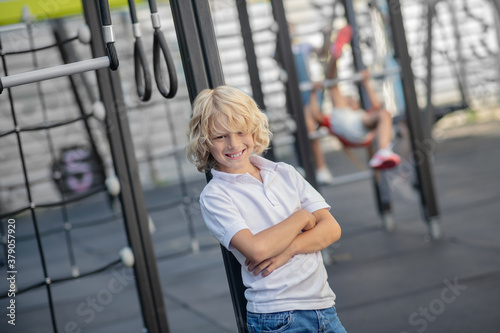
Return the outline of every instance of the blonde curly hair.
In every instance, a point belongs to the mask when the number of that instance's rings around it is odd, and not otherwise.
[[[187,154],[189,161],[195,165],[200,172],[207,172],[218,165],[210,153],[210,149],[213,145],[212,139],[214,136],[215,121],[217,120],[228,132],[236,132],[251,133],[254,141],[254,153],[260,155],[268,149],[272,135],[269,129],[269,125],[267,117],[258,107],[254,100],[248,95],[237,88],[225,85],[212,89],[206,89],[200,92],[193,102],[193,112],[187,132],[188,139]]]

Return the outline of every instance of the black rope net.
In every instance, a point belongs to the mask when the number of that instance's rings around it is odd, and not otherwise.
[[[1,176],[0,226],[3,252],[0,263],[6,269],[2,269],[2,281],[8,281],[7,287],[2,289],[0,299],[18,306],[9,310],[11,325],[15,324],[20,329],[27,332],[34,327],[29,321],[16,320],[13,314],[18,313],[18,317],[33,313],[41,306],[46,314],[34,325],[49,328],[56,332],[79,324],[60,315],[65,293],[62,289],[78,289],[78,284],[88,286],[90,282],[83,277],[97,276],[104,271],[109,271],[120,263],[118,251],[127,244],[122,229],[113,231],[119,240],[115,246],[114,255],[94,253],[92,261],[86,253],[87,240],[73,229],[113,221],[115,230],[121,216],[107,205],[102,205],[103,213],[108,215],[107,219],[93,217],[91,221],[85,222],[79,221],[75,202],[93,202],[93,206],[113,199],[104,186],[106,175],[110,173],[109,158],[106,167],[101,150],[106,149],[104,140],[97,142],[95,132],[101,130],[102,120],[90,107],[96,100],[97,92],[90,88],[94,83],[91,76],[81,74],[76,77],[66,77],[4,90],[0,100],[2,121],[0,122]],[[39,23],[26,22],[25,26],[18,30],[0,33],[0,45],[3,77],[79,60],[64,57],[65,50],[73,50],[80,57],[90,57],[88,45],[76,45],[76,30],[71,37],[65,36],[65,29],[61,22]]]
[[[143,323],[134,274],[130,266],[130,253],[126,251],[127,243],[123,213],[118,197],[119,183],[114,174],[111,150],[107,137],[104,105],[100,102],[95,73],[88,72],[6,89],[0,96],[0,277],[2,281],[0,292],[0,304],[7,304],[15,293],[17,318],[31,316],[33,321],[17,320],[16,329],[25,332],[34,332],[37,327],[45,327],[49,332],[87,330],[127,323],[127,331],[142,331]],[[158,261],[166,263],[179,257],[219,247],[207,233],[197,206],[197,198],[206,180],[184,158],[185,130],[190,114],[190,105],[183,77],[176,99],[166,100],[155,90],[150,101],[146,104],[137,97],[135,85],[131,25],[124,11],[114,11],[114,20],[123,91],[142,183],[148,191],[147,205]],[[76,18],[15,25],[18,30],[0,29],[1,78],[12,75],[91,58],[90,46],[82,42],[86,39],[83,18]],[[170,8],[164,3],[159,9],[166,39],[172,51],[176,72],[183,75]],[[144,46],[147,56],[152,55],[152,27],[143,23]],[[15,225],[15,253],[9,250],[9,225]],[[149,23],[147,7],[140,7],[139,19]],[[11,291],[7,276],[15,270],[15,282]],[[14,267],[9,269],[9,253],[15,256]],[[110,313],[119,314],[110,319]],[[160,267],[160,275],[166,269]],[[172,229],[171,221],[176,221]]]

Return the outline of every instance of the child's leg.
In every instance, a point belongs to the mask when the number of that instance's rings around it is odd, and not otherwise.
[[[311,139],[311,147],[314,157],[316,168],[319,169],[326,167],[326,162],[323,153],[321,149],[320,142],[319,138]],[[305,109],[305,115],[306,125],[308,133],[312,133],[316,131],[317,127],[317,122],[312,118],[310,105],[307,105]]]
[[[386,149],[390,147],[392,132],[392,118],[388,111],[381,109],[380,110],[373,112],[363,114],[362,122],[365,127],[369,129],[375,129],[375,133],[377,138],[379,149]]]
[[[321,112],[321,108],[318,102],[318,96],[315,87],[311,92],[311,96],[309,104],[305,107],[306,121],[308,116],[309,118],[311,128],[315,128],[319,124],[323,123],[324,114]]]
[[[328,184],[333,181],[333,177],[328,169],[319,138],[311,139],[311,148],[313,153],[316,169],[316,174],[317,182],[321,184]],[[319,124],[323,122],[323,115],[320,110],[317,101],[317,97],[314,91],[311,95],[310,104],[306,106],[304,110],[307,130],[309,134],[315,132]]]
[[[337,78],[338,74],[337,61],[341,54],[342,49],[344,45],[350,41],[352,36],[352,30],[350,26],[346,26],[339,31],[337,38],[332,48],[330,58],[327,64],[326,73],[326,79],[333,79]],[[337,108],[347,108],[349,104],[345,98],[340,91],[338,85],[329,87],[332,102],[334,107]]]
[[[392,125],[392,116],[385,110],[381,109],[381,110],[364,115],[362,119],[363,125],[368,128],[375,128],[375,131],[378,143],[379,149],[372,157],[369,162],[369,164],[372,168],[381,169],[391,168],[400,164],[401,161],[400,156],[393,152],[391,147]]]
[[[247,328],[250,333],[264,332],[318,332],[341,333],[346,333],[345,329],[338,318],[335,308],[331,308],[318,310],[298,310],[261,314],[257,313],[247,312]]]
[[[326,309],[315,311],[317,312],[320,324],[320,330],[318,330],[322,332],[341,333],[347,333],[346,330],[340,321],[337,314],[335,307],[333,307]]]

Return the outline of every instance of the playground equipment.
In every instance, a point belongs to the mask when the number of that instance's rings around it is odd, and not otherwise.
[[[200,16],[195,16],[194,21],[187,13],[196,13],[200,15],[203,11],[197,3],[194,10],[191,4],[186,3],[182,5],[173,2],[174,18],[178,15],[179,19],[176,25],[181,50],[185,50],[183,61],[186,71],[192,71],[191,67],[198,65],[199,70],[189,73],[186,77],[192,101],[198,92],[205,88],[212,88],[223,83],[222,72],[218,58],[218,53],[209,46],[215,44],[215,38],[212,28],[206,27],[200,20]],[[287,74],[286,90],[289,112],[297,120],[296,145],[306,177],[311,183],[315,184],[314,173],[310,157],[307,150],[308,136],[303,120],[298,82],[292,55],[288,30],[283,3],[279,1],[271,1],[273,15],[278,27],[278,39],[277,43],[283,67]],[[415,113],[412,120],[413,124],[412,132],[417,145],[421,135],[420,118],[416,109],[416,97],[412,81],[413,79],[408,52],[403,50],[406,46],[404,36],[404,31],[400,14],[391,12],[392,24],[401,31],[395,34],[398,56],[405,71],[403,83],[406,99],[414,103],[415,107],[407,112]],[[222,247],[223,256],[231,292],[238,328],[241,333],[246,331],[244,288],[241,279],[241,267],[232,255]],[[429,217],[437,217],[437,211],[432,210],[433,198],[428,196],[428,191],[422,195],[422,202]],[[421,180],[430,182],[432,187],[432,179],[429,173],[429,164],[419,165]],[[354,21],[348,17],[353,16],[352,3],[346,2],[346,10],[349,22],[352,26]],[[398,2],[391,2],[389,6],[398,6]],[[360,58],[355,60],[361,68]],[[204,28],[201,29],[189,29],[195,26]],[[207,63],[203,59],[213,59]],[[433,236],[438,237],[438,231]],[[197,60],[192,58],[198,56]],[[424,159],[428,155],[424,154]]]
[[[114,35],[107,1],[100,1],[97,8],[97,2],[85,1],[83,5],[87,21],[91,31],[92,39],[91,45],[94,58],[69,64],[52,67],[14,75],[8,75],[5,54],[1,53],[5,75],[1,80],[3,90],[7,92],[10,103],[14,129],[1,135],[16,135],[24,174],[24,180],[28,197],[28,206],[2,215],[2,219],[27,211],[31,213],[32,220],[43,270],[44,281],[19,291],[26,291],[39,286],[46,287],[53,332],[58,331],[52,291],[53,284],[75,278],[91,275],[117,264],[120,259],[91,272],[79,273],[72,254],[69,233],[72,227],[71,223],[66,222],[64,228],[66,232],[73,270],[73,276],[69,278],[55,279],[49,275],[37,219],[37,210],[46,207],[63,206],[102,191],[105,187],[99,186],[84,194],[69,198],[64,198],[58,202],[43,204],[34,201],[30,193],[31,185],[22,148],[21,133],[32,130],[45,131],[53,127],[66,125],[71,122],[43,125],[32,128],[21,128],[16,122],[16,115],[11,88],[21,85],[96,70],[103,104],[106,109],[106,123],[108,127],[108,136],[114,160],[115,172],[121,182],[113,181],[114,177],[108,178],[109,189],[112,195],[119,194],[130,245],[135,259],[134,270],[146,327],[152,332],[168,332],[162,294],[157,292],[159,285],[156,263],[151,246],[151,240],[149,230],[149,220],[144,203],[141,186],[136,173],[130,171],[136,169],[135,160],[131,151],[130,134],[127,121],[116,112],[120,105],[119,101],[122,97],[118,76],[105,69],[117,70],[118,59],[114,45]],[[124,263],[131,264],[131,256],[123,253]],[[86,115],[76,120],[86,119],[90,115]]]
[[[86,60],[71,64],[62,65],[57,67],[47,68],[19,74],[2,77],[0,80],[0,93],[3,92],[3,89],[36,82],[79,73],[96,70],[108,67],[112,70],[116,70],[119,66],[118,59],[114,45],[115,40],[111,20],[111,16],[106,2],[102,1],[101,4],[101,12],[103,24],[102,28],[107,51],[107,56]]]
[[[110,149],[113,156],[114,171],[105,173],[108,187],[102,182],[85,195],[71,194],[56,202],[42,203],[29,199],[27,205],[13,211],[1,212],[1,219],[28,211],[36,225],[39,208],[63,206],[100,192],[108,191],[112,201],[117,193],[121,203],[119,210],[123,213],[84,222],[95,225],[111,220],[124,219],[130,250],[124,250],[107,264],[92,270],[80,271],[77,258],[72,254],[71,231],[84,226],[75,225],[66,215],[61,226],[52,230],[35,232],[32,237],[38,241],[47,234],[64,233],[71,264],[71,276],[59,279],[46,274],[41,282],[21,288],[23,292],[44,286],[49,294],[56,283],[84,277],[114,267],[133,264],[145,327],[150,332],[169,332],[156,265],[158,258],[154,255],[151,244],[149,211],[159,211],[167,206],[176,207],[180,202],[192,245],[187,251],[195,252],[201,248],[196,241],[190,215],[193,201],[188,190],[182,164],[178,154],[182,149],[176,139],[172,110],[167,108],[168,129],[175,149],[145,157],[145,162],[167,156],[174,157],[181,190],[181,200],[154,207],[146,207],[137,171],[139,162],[134,157],[132,134],[126,117],[124,95],[118,74],[108,70],[112,62],[104,47],[105,43],[114,41],[111,28],[105,28],[105,41],[100,31],[99,10],[92,1],[83,1],[84,9],[91,35],[91,45],[94,58],[79,62],[66,44],[71,40],[88,41],[84,30],[74,37],[61,36],[56,23],[54,29],[59,35],[58,46],[66,65],[40,70],[34,53],[34,65],[37,69],[26,74],[5,75],[0,78],[4,88],[3,95],[13,99],[9,89],[66,75],[74,88],[82,81],[93,105],[92,112],[85,112],[85,107],[80,106],[81,114],[73,119],[57,123],[43,122],[36,126],[25,127],[14,124],[6,131],[0,133],[0,138],[15,137],[23,157],[21,133],[41,131],[50,143],[50,129],[81,121],[87,127],[87,120],[96,120],[107,126]],[[282,1],[270,1],[274,23],[261,29],[252,29],[246,1],[237,1],[235,5],[237,9],[253,97],[265,112],[269,110],[268,90],[263,89],[263,75],[256,50],[259,42],[252,40],[256,33],[271,32],[273,41],[285,56],[284,66],[287,73],[286,92],[289,116],[296,125],[292,141],[308,179],[315,184],[307,133],[303,127],[300,92],[290,51],[290,40]],[[191,101],[201,89],[219,85],[225,82],[216,41],[234,34],[215,35],[208,1],[179,1],[170,2],[188,87],[189,97]],[[406,104],[410,103],[407,113],[416,154],[425,158],[417,166],[423,213],[431,235],[439,239],[438,211],[432,186],[432,172],[428,164],[429,152],[421,144],[424,137],[414,92],[413,80],[401,18],[397,13],[390,13],[394,32],[396,57],[400,66],[396,69],[381,69],[380,74],[402,75]],[[240,268],[230,253],[222,249],[240,332],[245,330],[245,301],[239,273]],[[136,80],[142,76],[135,87],[141,100],[146,101],[148,87],[146,74],[147,62],[139,54],[137,63]],[[163,79],[165,95],[173,94],[175,69],[168,62],[168,53],[158,41],[156,60],[160,58],[162,51],[166,62],[168,81]],[[96,70],[101,97],[96,97],[82,73]],[[150,8],[154,28],[160,29],[158,12]],[[90,152],[100,151],[92,139],[91,131],[88,127]],[[24,180],[27,191],[34,185],[34,180],[25,173]],[[57,331],[53,302],[50,298],[49,303],[54,330]],[[138,40],[140,30],[132,18],[134,35]],[[368,175],[364,174],[342,180],[344,184]],[[9,68],[5,58],[9,55],[2,52],[4,71]],[[54,46],[48,45],[24,50],[30,52]],[[29,30],[29,25],[22,24],[9,27]],[[398,1],[389,1],[390,8],[397,8]],[[82,97],[74,89],[75,103]],[[97,163],[102,173],[105,169],[105,163]],[[39,251],[43,261],[44,249],[40,244]],[[40,105],[44,104],[44,96],[39,94]],[[325,15],[325,22],[331,22],[331,15]],[[51,154],[51,161],[57,161],[57,154]],[[16,111],[12,102],[12,113],[15,119]],[[357,81],[354,76],[343,81]],[[79,162],[84,153],[78,151]],[[382,198],[382,204],[391,203]],[[346,1],[344,6],[350,6],[350,1]],[[42,107],[43,113],[48,107]],[[98,160],[102,154],[96,154]]]

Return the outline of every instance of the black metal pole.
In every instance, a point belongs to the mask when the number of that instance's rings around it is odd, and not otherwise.
[[[426,84],[426,101],[427,103],[425,111],[424,123],[425,127],[425,134],[427,138],[431,137],[432,126],[434,125],[435,121],[434,106],[432,101],[433,77],[433,65],[432,61],[433,51],[433,40],[432,36],[433,26],[433,21],[435,14],[435,0],[427,1],[427,33],[426,56],[426,67],[427,71]]]
[[[352,28],[352,34],[351,45],[353,60],[354,67],[356,71],[364,70],[365,66],[363,62],[360,44],[359,42],[360,38],[358,29],[356,19],[354,8],[352,0],[342,0],[343,5],[345,9],[345,15],[347,22]],[[368,95],[364,87],[359,83],[357,83],[360,99],[361,104],[365,109],[369,109],[371,105]]]
[[[391,25],[395,49],[395,56],[399,60],[402,76],[403,89],[406,103],[406,117],[410,132],[412,151],[415,161],[414,161],[420,193],[420,197],[424,218],[428,224],[433,238],[440,238],[440,233],[438,219],[438,207],[435,195],[434,184],[430,160],[429,144],[426,140],[421,122],[420,110],[418,106],[410,55],[408,49],[401,10],[401,6],[399,0],[388,0]]]
[[[285,12],[284,5],[282,0],[271,0],[273,15],[274,19],[278,25],[279,33],[278,31],[277,52],[280,56],[281,63],[288,77],[286,84],[286,97],[288,109],[290,114],[295,121],[297,126],[296,137],[296,149],[299,156],[299,160],[305,172],[307,181],[314,187],[317,188],[317,184],[315,176],[315,165],[312,152],[310,148],[310,142],[306,126],[303,107],[294,58],[291,46],[291,42]]]
[[[259,71],[251,27],[248,13],[246,0],[236,0],[236,3],[241,31],[243,41],[250,80],[253,96],[253,98],[262,110],[266,111],[264,96],[262,89],[262,84],[260,78]],[[275,156],[272,147],[266,152],[265,157],[275,161]]]
[[[376,197],[376,202],[379,213],[384,221],[385,228],[390,231],[394,226],[391,213],[392,209],[391,205],[390,190],[386,177],[383,176],[383,171],[375,171],[373,177],[373,184]],[[345,9],[346,20],[351,27],[353,32],[353,36],[351,42],[352,53],[354,65],[356,71],[364,70],[365,68],[362,57],[359,34],[352,0],[343,0],[343,4]],[[362,84],[358,83],[357,85],[359,93],[361,105],[366,110],[371,109],[371,103],[366,90]]]
[[[200,40],[198,34],[198,27],[195,18],[194,10],[190,0],[182,1],[170,1],[173,19],[178,41],[179,48],[183,65],[190,100],[193,101],[199,92],[204,89],[209,87],[208,77],[205,71],[205,61]]]
[[[171,0],[170,3],[180,51],[191,103],[200,91],[207,88],[213,88],[225,84],[211,16],[207,0]],[[235,258],[228,250],[221,245],[221,249],[237,324],[238,332],[242,333],[247,332],[246,321],[246,300],[244,294],[245,288],[242,281],[241,272],[241,266]],[[207,181],[211,178],[207,175]]]
[[[467,97],[470,91],[467,74],[466,65],[466,60],[463,54],[463,48],[462,37],[460,33],[460,26],[462,23],[458,16],[457,10],[457,6],[456,2],[451,1],[447,2],[451,15],[451,19],[453,30],[453,36],[455,41],[456,57],[456,62],[459,70],[455,69],[458,87],[461,95],[462,105],[467,105]],[[456,64],[451,64],[454,66]]]
[[[262,90],[257,61],[250,22],[247,7],[247,0],[237,0],[236,3],[243,42],[251,85],[254,99],[260,107],[265,109],[264,99],[264,95]]]
[[[500,15],[500,0],[491,0],[492,3],[495,8],[495,11],[496,9],[498,15]]]
[[[113,158],[115,172],[119,179],[121,187],[120,198],[128,240],[135,257],[134,272],[145,328],[150,333],[169,333],[163,296],[151,237],[149,229],[148,216],[143,193],[138,174],[138,166],[134,155],[132,138],[127,119],[125,105],[118,72],[107,69],[101,69],[96,72],[101,97],[106,109],[107,132]],[[99,11],[96,1],[82,1],[86,21],[91,30],[92,40],[91,45],[93,57],[107,55],[101,31],[101,25]]]
[[[491,0],[493,6],[495,11],[494,15],[493,13],[495,27],[496,37],[497,42],[500,46],[500,0]],[[498,82],[500,78],[500,64],[497,64],[496,68],[497,72],[497,85],[498,87]],[[497,104],[500,104],[500,100],[497,95]],[[497,88],[498,92],[499,88]]]
[[[205,0],[201,1],[191,0],[193,5],[195,17],[201,42],[202,52],[205,62],[207,78],[211,88],[224,84],[224,78],[214,29],[210,11],[209,2]]]

